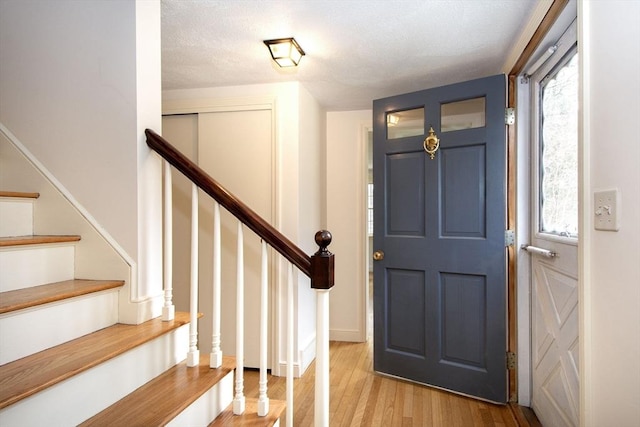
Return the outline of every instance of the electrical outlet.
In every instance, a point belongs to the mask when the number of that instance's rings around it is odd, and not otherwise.
[[[597,230],[612,231],[619,231],[620,201],[620,196],[617,189],[611,189],[613,190],[600,191],[594,192],[594,227]]]

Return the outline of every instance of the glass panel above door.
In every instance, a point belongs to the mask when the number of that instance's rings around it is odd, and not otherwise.
[[[402,111],[388,112],[386,114],[387,128],[387,139],[395,139],[413,136],[419,136],[424,135],[425,131],[424,124],[424,107]]]
[[[476,128],[485,126],[485,98],[481,97],[448,103],[441,105],[441,132],[445,132],[466,129]]]

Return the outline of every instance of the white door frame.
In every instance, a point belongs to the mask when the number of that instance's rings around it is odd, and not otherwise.
[[[277,120],[276,97],[244,97],[242,98],[213,98],[191,99],[172,99],[163,101],[162,115],[196,114],[203,113],[266,110],[271,111],[271,123],[272,179],[271,216],[273,220],[273,225],[276,229],[280,229],[279,225],[278,204],[280,173],[277,137]],[[269,327],[271,331],[271,341],[268,347],[268,358],[273,375],[278,375],[285,370],[278,361],[286,359],[281,350],[286,340],[286,316],[279,314],[285,311],[278,296],[286,292],[286,272],[280,270],[280,262],[272,262],[273,269],[270,273],[269,281],[276,286],[270,287],[268,308],[270,315]],[[198,341],[202,342],[210,338],[199,334]]]

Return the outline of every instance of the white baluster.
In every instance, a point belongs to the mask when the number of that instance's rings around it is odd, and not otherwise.
[[[330,384],[329,371],[329,290],[316,289],[316,348],[316,366],[315,389],[315,421],[314,426],[319,427],[329,427],[329,388]]]
[[[198,334],[197,322],[198,314],[198,223],[198,190],[196,185],[192,183],[192,197],[191,256],[191,275],[190,298],[190,322],[189,345],[189,350],[187,358],[187,366],[192,367],[199,365]]]
[[[164,266],[164,304],[162,310],[162,321],[168,321],[173,320],[175,316],[175,307],[172,301],[172,264],[173,260],[172,249],[173,244],[172,237],[172,188],[171,165],[166,161],[164,161],[164,239],[164,258],[163,262]]]
[[[244,271],[243,230],[242,223],[238,221],[237,242],[237,295],[236,318],[236,360],[235,383],[235,394],[233,402],[233,413],[237,415],[243,414],[245,410],[245,398],[243,393],[244,361]]]
[[[221,255],[220,236],[221,232],[220,227],[220,204],[214,201],[213,245],[213,299],[212,322],[212,351],[210,355],[210,368],[219,368],[222,364],[221,337],[221,324],[220,320],[221,316],[220,312],[221,308],[220,300],[221,296]]]
[[[268,255],[266,242],[262,239],[261,246],[261,303],[260,326],[260,371],[259,388],[258,411],[258,416],[266,416],[269,411],[269,399],[267,395],[267,361],[268,327]]]
[[[294,352],[293,348],[294,340],[294,328],[293,324],[294,318],[294,303],[293,280],[293,267],[290,263],[288,267],[287,284],[287,344],[286,389],[286,426],[293,426],[293,394],[294,390],[293,371],[293,358]]]

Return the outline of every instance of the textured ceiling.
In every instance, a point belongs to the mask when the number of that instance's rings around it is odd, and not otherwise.
[[[162,78],[163,90],[291,81],[300,81],[328,111],[369,109],[374,99],[499,73],[538,0],[227,0],[162,0]],[[294,36],[307,54],[296,69],[279,69],[271,60],[263,40]]]

